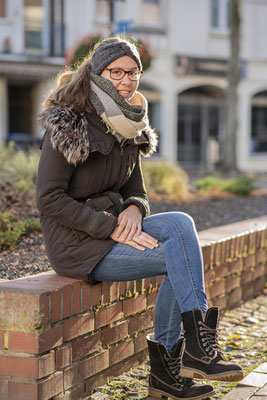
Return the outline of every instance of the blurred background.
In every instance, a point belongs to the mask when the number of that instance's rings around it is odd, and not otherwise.
[[[189,173],[200,169],[210,172],[222,167],[243,172],[267,172],[267,0],[69,0],[0,0],[0,146],[12,139],[20,146],[37,145],[44,134],[37,121],[43,99],[58,72],[81,56],[80,52],[89,47],[96,37],[105,37],[114,34],[128,35],[140,41],[146,68],[139,88],[148,99],[150,123],[159,134],[160,142],[157,158],[179,163]]]

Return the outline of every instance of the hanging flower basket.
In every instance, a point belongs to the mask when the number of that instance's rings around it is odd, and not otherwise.
[[[89,35],[85,37],[84,37],[81,42],[80,42],[73,47],[68,49],[65,55],[65,65],[69,66],[72,69],[76,69],[78,66],[83,60],[93,49],[96,44],[103,39],[100,35]]]
[[[152,61],[152,56],[150,51],[150,47],[148,43],[141,40],[141,39],[137,39],[133,41],[136,46],[138,49],[143,67],[143,71],[145,71],[149,69],[151,65]]]
[[[104,38],[100,35],[88,35],[80,42],[73,47],[68,49],[65,55],[65,64],[72,69],[76,69],[77,67],[83,60],[93,49],[96,44]],[[133,39],[132,41],[137,47],[139,52],[143,67],[143,72],[149,69],[151,65],[152,61],[152,56],[150,50],[149,44],[144,42],[139,39]]]

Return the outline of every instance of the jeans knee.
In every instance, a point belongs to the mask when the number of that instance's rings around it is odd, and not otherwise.
[[[175,225],[181,231],[186,235],[195,235],[196,233],[195,224],[193,218],[188,214],[181,212],[170,212],[168,217],[171,223]]]

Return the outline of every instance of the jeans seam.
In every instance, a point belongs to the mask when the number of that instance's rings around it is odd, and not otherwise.
[[[201,308],[197,294],[197,289],[196,289],[194,280],[192,274],[192,270],[191,272],[192,267],[190,266],[188,253],[187,252],[187,248],[185,245],[184,241],[184,237],[182,231],[180,231],[179,227],[174,224],[172,220],[166,218],[158,217],[159,220],[166,221],[170,223],[176,231],[181,241],[184,252],[186,263],[187,268],[189,272],[190,280],[191,280],[195,298],[197,303],[198,303],[199,308]]]

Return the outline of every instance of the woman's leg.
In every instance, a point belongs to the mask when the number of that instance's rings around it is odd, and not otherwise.
[[[91,273],[92,278],[102,281],[125,281],[166,274],[158,294],[155,316],[155,339],[166,345],[167,349],[171,351],[179,336],[181,328],[181,312],[199,308],[205,313],[207,309],[207,302],[204,289],[202,256],[193,220],[185,214],[176,212],[157,214],[147,218],[143,222],[143,230],[159,240],[159,247],[153,250],[147,249],[143,252],[137,250],[127,245],[120,243],[113,247],[110,251],[98,264]]]

